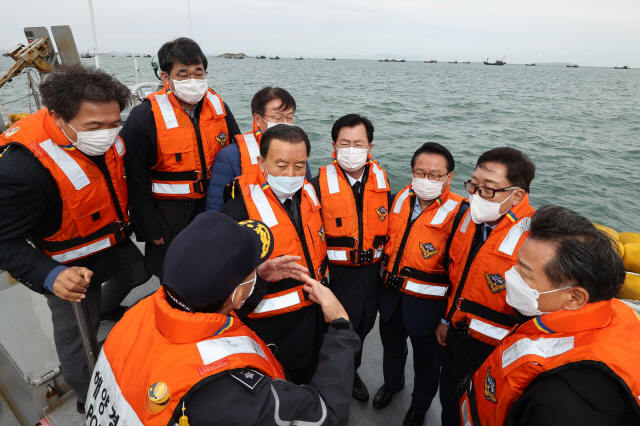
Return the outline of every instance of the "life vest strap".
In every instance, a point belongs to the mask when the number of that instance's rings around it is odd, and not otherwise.
[[[199,173],[195,171],[175,172],[169,172],[163,171],[151,170],[151,178],[155,180],[162,181],[199,181]]]
[[[475,396],[474,384],[472,378],[468,377],[461,385],[463,388],[466,395],[461,405],[462,418],[464,426],[482,426],[479,418]],[[469,412],[471,415],[471,419],[469,419]],[[467,409],[467,403],[468,405],[468,412]]]
[[[508,328],[515,326],[518,322],[514,316],[493,310],[479,303],[466,299],[458,299],[457,304],[459,311],[468,313]]]
[[[35,241],[38,246],[44,250],[51,252],[58,252],[71,249],[91,242],[106,236],[113,235],[117,244],[123,241],[133,233],[133,228],[129,225],[123,226],[119,223],[112,223],[107,225],[95,232],[85,237],[79,237],[64,241],[53,241],[37,240]]]
[[[445,273],[441,274],[435,274],[426,272],[410,267],[405,267],[400,270],[399,275],[395,275],[386,270],[383,271],[382,278],[383,284],[388,288],[399,292],[403,287],[406,280],[412,278],[423,282],[444,285],[450,285],[448,274]]]

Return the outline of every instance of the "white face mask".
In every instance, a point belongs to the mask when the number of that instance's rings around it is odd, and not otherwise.
[[[368,148],[360,148],[351,147],[347,148],[337,148],[337,160],[339,164],[345,171],[349,172],[353,172],[358,170],[364,166],[367,160],[368,154]]]
[[[189,104],[196,104],[201,100],[202,100],[208,89],[207,78],[201,80],[189,78],[189,79],[179,81],[174,79],[168,78],[174,82],[174,94],[183,101]]]
[[[68,123],[67,123],[77,134],[77,142],[73,142],[62,128],[61,129],[69,141],[80,151],[89,156],[96,156],[104,154],[113,144],[118,136],[120,129],[119,127],[113,128],[89,131],[78,131]]]
[[[471,217],[476,224],[498,220],[503,214],[500,213],[500,206],[507,201],[517,190],[514,190],[502,203],[494,202],[486,200],[478,195],[470,194],[469,201],[470,199],[470,207]]]
[[[249,283],[252,283],[250,291],[246,299],[242,301],[241,305],[244,305],[245,301],[251,296],[255,288],[256,277],[255,274],[253,279],[242,283],[238,285],[234,291],[233,295],[232,296],[232,302],[234,302],[236,291],[237,293],[238,288]]]
[[[440,196],[443,193],[442,188],[444,184],[448,179],[448,175],[445,181],[432,182],[427,178],[412,178],[412,188],[418,198],[428,201],[433,200]]]
[[[293,196],[303,186],[304,182],[305,176],[288,177],[289,176],[274,176],[268,173],[268,168],[267,170],[267,176],[266,178],[272,190],[278,197],[283,198],[288,198]],[[266,163],[265,166],[266,169]]]
[[[291,124],[286,122],[277,123],[268,121],[261,116],[260,117],[267,125],[267,130],[278,125],[282,124],[290,126],[292,126],[295,124]]]
[[[506,302],[525,316],[539,316],[551,312],[542,312],[538,310],[538,301],[539,295],[549,293],[555,292],[570,288],[570,286],[541,293],[530,287],[517,271],[515,267],[513,267],[505,273],[506,291]]]

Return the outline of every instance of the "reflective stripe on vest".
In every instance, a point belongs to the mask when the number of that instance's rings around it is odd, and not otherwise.
[[[339,193],[340,191],[338,177],[337,172],[337,168],[334,164],[330,164],[326,169],[328,185],[329,190],[329,194]]]
[[[178,121],[170,101],[166,94],[156,94],[155,97],[159,107],[165,123],[166,128],[169,129],[179,127]]]
[[[117,137],[114,143],[116,150],[119,156],[121,157],[123,156],[125,152],[125,148],[123,143],[120,137]]]
[[[499,251],[500,251],[510,256],[512,255],[522,235],[530,229],[530,224],[531,220],[530,217],[525,217],[518,223],[511,228],[505,238],[502,242],[499,247]]]
[[[484,322],[475,318],[471,318],[469,325],[469,329],[473,330],[479,333],[489,337],[497,340],[501,340],[508,335],[510,330],[507,328],[503,328],[492,325]]]
[[[442,224],[450,212],[454,210],[459,203],[460,202],[450,199],[445,202],[445,204],[439,207],[431,222],[431,225],[438,225]]]
[[[555,338],[540,338],[533,340],[526,338],[517,341],[502,353],[502,367],[503,369],[520,358],[529,355],[535,355],[544,358],[548,358],[562,354],[571,350],[575,347],[574,336]]]
[[[152,192],[158,194],[170,194],[174,195],[183,194],[189,194],[191,190],[190,184],[179,184],[157,183],[153,182],[152,185]]]
[[[249,185],[250,189],[251,195],[257,208],[262,220],[268,227],[272,227],[278,224],[276,216],[269,202],[260,185]]]
[[[83,257],[88,256],[92,254],[110,247],[112,245],[111,240],[108,236],[107,238],[77,249],[65,252],[61,254],[55,255],[52,256],[52,259],[61,263],[67,262]]]
[[[466,233],[468,226],[471,220],[471,217],[470,208],[469,211],[466,216],[461,227],[460,228],[460,232],[464,234],[465,233]]]
[[[258,165],[257,157],[260,156],[260,152],[258,144],[254,134],[250,133],[245,135],[244,136],[244,140],[248,150],[250,159],[252,165]]]
[[[211,92],[207,91],[207,98],[210,102],[215,111],[216,115],[222,115],[223,113],[223,108],[219,97],[215,95],[214,96]]]
[[[108,425],[113,424],[115,417],[120,420],[119,424],[130,426],[144,426],[134,410],[123,395],[114,375],[111,367],[103,351],[101,351],[91,378],[87,395],[86,410],[86,424]],[[110,406],[101,413],[99,407],[99,401],[104,401],[108,398]]]
[[[330,261],[348,261],[349,259],[347,253],[347,251],[343,250],[333,250],[327,249],[327,255]],[[374,259],[377,259],[381,257],[383,253],[383,248],[381,249],[374,249]]]
[[[373,172],[376,176],[377,184],[378,189],[387,189],[386,180],[385,182],[384,172],[378,168],[378,167],[374,162],[373,164]]]
[[[398,198],[395,205],[394,210],[393,212],[396,214],[400,214],[402,207],[403,204],[407,197],[409,196],[410,188],[407,188]]]
[[[203,361],[203,365],[208,365],[231,355],[238,354],[253,354],[258,355],[268,361],[260,345],[254,341],[250,336],[236,336],[234,337],[225,337],[198,342],[197,346]]]
[[[39,145],[51,158],[67,177],[77,191],[90,184],[90,180],[79,164],[59,146],[50,139],[40,143]]]
[[[263,314],[287,308],[292,307],[299,304],[305,300],[303,299],[302,301],[298,292],[298,287],[292,289],[290,293],[262,300],[255,309],[252,313],[259,314]]]
[[[315,206],[319,205],[318,199],[314,188],[312,184],[308,183],[304,185],[304,189],[312,200],[313,200]]]
[[[419,283],[408,280],[407,279],[404,289],[412,292],[427,295],[445,297],[448,287],[449,286],[437,286]]]
[[[461,406],[462,416],[463,426],[473,426],[469,418],[467,406],[468,402],[466,396],[463,401]]]

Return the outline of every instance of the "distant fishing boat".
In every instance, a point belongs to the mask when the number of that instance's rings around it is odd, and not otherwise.
[[[127,57],[132,57],[132,55],[130,54],[128,54]]]
[[[468,61],[466,62],[462,62],[463,64],[467,64],[471,63]]]
[[[326,60],[331,61],[336,61],[336,60],[335,56],[334,58],[329,58],[331,59],[327,58]]]
[[[579,68],[579,65],[566,65],[566,67],[573,68]]]
[[[144,56],[145,58],[149,58],[153,56],[146,54]]]
[[[437,60],[430,60],[428,61],[424,61],[424,63],[437,63]]]
[[[627,65],[626,65],[622,67],[615,66],[614,69],[629,69],[631,68]]]
[[[281,58],[277,55],[276,57],[270,57],[270,59],[274,60],[278,60]]]
[[[458,61],[452,61],[454,62],[449,62],[447,63],[454,64],[458,64]]]
[[[502,59],[495,59],[497,60],[493,63],[489,62],[489,58],[485,61],[484,62],[485,65],[492,65],[501,66],[506,64],[507,63],[503,60],[506,58],[506,54]]]
[[[298,58],[295,58],[295,60],[304,60],[304,58],[302,57]]]
[[[95,56],[93,55],[88,51],[90,50],[87,50],[87,52],[81,54],[81,57],[84,58],[92,58]]]
[[[263,53],[263,55],[256,56],[256,59],[266,59],[266,57]]]
[[[536,66],[536,63],[531,63],[533,64],[525,64],[525,66]]]
[[[379,62],[390,62],[392,61],[388,58],[387,58],[383,60],[379,60]]]

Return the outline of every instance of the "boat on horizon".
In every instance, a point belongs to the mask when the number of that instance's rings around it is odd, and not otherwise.
[[[89,50],[85,51],[87,52],[81,54],[81,58],[92,58],[95,56],[91,54]]]
[[[147,54],[146,54],[142,57],[148,58],[153,57],[151,55]]]
[[[566,65],[566,67],[573,68],[579,68],[579,65]]]
[[[331,61],[336,61],[336,58],[334,57],[329,59],[328,57],[326,60]]]
[[[507,63],[503,60],[506,58],[506,54],[502,59],[495,59],[497,60],[493,63],[489,62],[489,58],[488,57],[486,61],[483,61],[485,65],[492,65],[501,66],[506,64]]]
[[[430,60],[428,61],[424,61],[424,63],[437,63],[437,60]]]
[[[452,61],[454,62],[449,62],[447,63],[454,64],[458,64],[458,61]]]
[[[279,60],[281,58],[277,55],[276,57],[270,57],[269,59],[275,60]]]
[[[467,61],[465,62],[461,62],[464,64],[468,64],[471,62]]]
[[[531,63],[533,64],[525,64],[525,66],[536,66],[536,63]]]
[[[622,67],[615,66],[614,69],[629,69],[631,68],[627,65],[626,65]]]
[[[304,60],[304,58],[302,57],[298,58],[295,58],[295,60]]]
[[[263,55],[260,55],[256,56],[256,59],[266,59],[266,57],[263,53]]]

